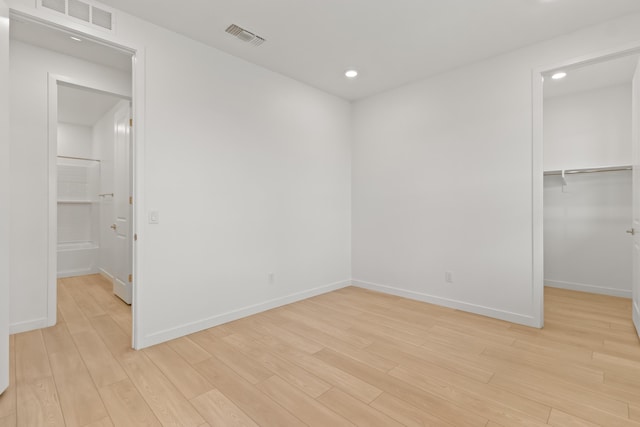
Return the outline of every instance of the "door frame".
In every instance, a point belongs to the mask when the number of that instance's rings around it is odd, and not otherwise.
[[[61,19],[48,16],[41,16],[41,11],[28,8],[18,4],[10,4],[10,18],[18,18],[49,27],[132,54],[132,96],[126,96],[131,99],[133,124],[132,131],[132,163],[133,173],[131,177],[134,197],[132,231],[138,238],[134,243],[132,249],[132,281],[133,285],[132,310],[132,349],[141,349],[143,345],[142,332],[143,331],[139,295],[142,295],[143,274],[140,268],[144,245],[140,238],[145,222],[144,176],[145,142],[146,137],[145,121],[146,98],[145,94],[146,48],[137,42],[107,39],[103,36],[92,33],[85,27],[67,22]],[[57,276],[56,257],[57,202],[53,196],[57,196],[56,183],[51,183],[52,167],[51,155],[57,156],[57,141],[52,151],[51,129],[49,124],[48,135],[48,171],[49,179],[48,246],[47,315],[46,319],[47,325],[55,325],[57,310]],[[57,82],[51,85],[51,78],[66,79],[72,84],[83,86],[100,88],[100,84],[90,81],[80,81],[62,76],[49,75],[49,92],[53,88],[57,89]],[[48,108],[51,103],[51,93],[49,93]],[[110,88],[106,88],[106,93],[113,92]],[[57,132],[52,137],[57,139]],[[57,109],[57,93],[55,105]],[[53,236],[50,230],[54,230]]]
[[[47,295],[47,326],[55,326],[57,319],[57,253],[58,215],[57,202],[58,196],[57,181],[58,175],[57,168],[58,128],[58,89],[61,85],[119,97],[124,101],[132,102],[132,97],[128,94],[120,93],[117,88],[106,86],[102,83],[88,79],[78,79],[48,72],[48,104],[47,108],[48,116],[48,135],[47,139],[48,150],[48,257],[47,274],[48,278]],[[135,170],[132,159],[130,160],[131,168]],[[132,243],[130,250],[132,255],[134,250]]]
[[[543,85],[544,77],[549,75],[556,71],[581,67],[617,58],[640,53],[640,40],[612,48],[573,58],[548,66],[540,67],[532,70],[532,281],[533,315],[535,326],[541,329],[544,325],[544,208],[543,193],[544,187],[543,138]]]
[[[10,385],[10,344],[9,340],[10,318],[10,228],[10,146],[10,122],[9,118],[10,110],[9,102],[10,91],[9,36],[10,25],[9,10],[4,0],[0,0],[0,198],[2,198],[2,205],[0,205],[0,396]]]

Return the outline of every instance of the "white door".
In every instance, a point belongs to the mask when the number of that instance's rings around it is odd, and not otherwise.
[[[633,176],[632,180],[633,202],[633,222],[631,231],[633,235],[633,275],[632,294],[633,322],[640,337],[640,61],[634,75],[632,92],[633,96],[632,111],[633,141]]]
[[[10,181],[9,168],[9,43],[9,18],[8,9],[4,0],[0,0],[0,201],[0,329],[0,393],[7,389],[9,382],[9,203],[9,189],[8,185]]]
[[[129,305],[132,301],[132,262],[131,258],[132,236],[132,228],[131,224],[132,214],[131,157],[131,147],[130,108],[128,103],[123,102],[121,107],[115,114],[115,127],[116,131],[115,138],[114,165],[114,205],[115,219],[112,227],[115,233],[114,258],[113,292]]]

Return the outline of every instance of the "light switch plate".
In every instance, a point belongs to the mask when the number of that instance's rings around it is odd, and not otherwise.
[[[157,211],[150,211],[149,214],[149,224],[159,224],[159,212]]]

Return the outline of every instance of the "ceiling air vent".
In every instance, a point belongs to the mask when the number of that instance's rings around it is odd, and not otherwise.
[[[113,31],[113,13],[105,8],[96,6],[89,0],[37,0],[38,6],[63,14],[72,19],[76,22],[80,21],[94,28],[98,27],[99,29],[104,30]]]
[[[230,34],[236,37],[242,41],[248,43],[250,43],[256,46],[259,46],[266,41],[264,38],[257,35],[234,24],[231,24],[225,31]]]

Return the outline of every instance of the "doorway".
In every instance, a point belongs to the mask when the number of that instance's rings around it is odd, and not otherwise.
[[[637,206],[640,187],[637,179],[638,111],[636,103],[640,53],[636,47],[584,58],[534,72],[534,259],[534,294],[542,325],[544,317],[544,286],[632,299],[637,310],[639,248],[633,225],[639,215]]]
[[[76,86],[57,80],[57,113],[51,114],[58,116],[56,133],[57,146],[57,279],[90,275],[99,273],[112,282],[112,292],[126,303],[131,304],[132,297],[131,268],[131,249],[132,243],[131,224],[132,208],[130,148],[130,120],[131,116],[130,99],[117,94],[99,92],[92,88]]]
[[[57,279],[100,274],[111,282],[108,290],[129,304],[134,303],[133,240],[133,152],[132,108],[135,101],[132,94],[134,53],[86,37],[79,33],[72,33],[18,16],[12,16],[11,39],[16,66],[33,75],[17,81],[26,89],[31,79],[45,79],[47,83],[42,91],[42,81],[38,80],[38,92],[30,102],[34,109],[42,108],[42,99],[46,99],[47,155],[48,192],[47,285],[47,326],[53,325],[59,313]],[[41,119],[36,114],[35,125]],[[130,320],[129,333],[134,328]]]

